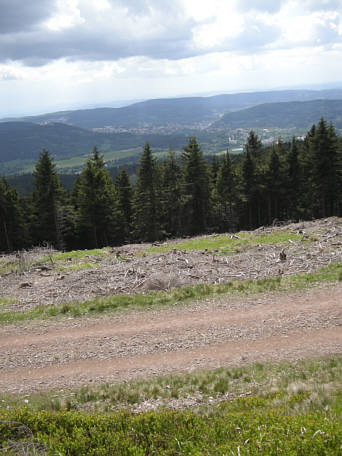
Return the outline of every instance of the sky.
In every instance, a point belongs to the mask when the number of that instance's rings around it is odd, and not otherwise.
[[[92,106],[108,106],[117,101],[258,90],[268,90],[286,87],[311,86],[332,82],[342,86],[342,0],[29,0],[0,0],[0,117],[34,114]]]

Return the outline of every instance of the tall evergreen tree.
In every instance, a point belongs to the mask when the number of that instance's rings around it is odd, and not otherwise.
[[[244,225],[249,229],[256,226],[258,218],[256,211],[258,191],[257,182],[256,165],[250,150],[247,149],[242,160],[241,165],[241,188],[242,198],[244,205],[243,213],[242,217],[244,221]]]
[[[299,160],[299,149],[295,138],[293,136],[290,150],[286,157],[286,196],[287,216],[290,220],[291,218],[297,219],[300,214],[300,203],[302,195],[303,188],[302,187],[302,173],[301,164]]]
[[[118,196],[118,206],[121,213],[123,217],[124,222],[124,226],[122,228],[125,234],[125,240],[129,241],[132,227],[132,217],[133,189],[130,180],[129,176],[125,168],[119,173],[119,174],[116,180],[116,185]]]
[[[58,224],[58,207],[60,206],[62,197],[62,186],[55,168],[55,165],[48,151],[44,149],[40,155],[34,171],[33,207],[34,211],[33,232],[33,240],[37,243],[45,241],[52,244],[56,247],[60,249],[62,240]]]
[[[209,172],[210,182],[210,187],[212,191],[215,188],[217,180],[218,174],[220,167],[221,164],[220,161],[216,155],[214,155],[211,160]]]
[[[23,213],[19,196],[16,190],[10,186],[5,178],[0,179],[0,251],[10,251],[24,248],[28,246],[30,241],[28,231],[28,227]]]
[[[251,130],[247,139],[247,141],[245,147],[246,151],[250,153],[251,157],[258,163],[260,162],[262,149],[262,143],[257,134],[252,130]]]
[[[159,174],[156,160],[152,153],[149,143],[146,143],[142,154],[138,171],[137,181],[133,205],[133,222],[134,230],[133,235],[136,240],[150,242],[160,239],[163,235],[160,222],[161,214],[159,179]]]
[[[182,173],[181,168],[177,161],[175,154],[170,151],[161,168],[161,184],[162,206],[162,222],[163,228],[167,235],[175,236],[181,233],[181,212],[182,208],[181,199],[181,177]]]
[[[77,183],[76,203],[77,207],[77,227],[80,238],[80,245],[83,247],[102,247],[108,245],[116,245],[121,243],[124,239],[124,235],[121,229],[123,221],[118,205],[118,198],[114,183],[109,173],[105,168],[103,158],[99,153],[98,149],[94,147],[93,154],[87,161],[86,166],[83,170]]]
[[[316,217],[327,217],[335,214],[340,200],[340,196],[339,192],[341,179],[341,154],[339,150],[337,136],[333,126],[329,126],[323,117],[320,121],[310,142],[310,154],[311,164],[310,181],[313,198],[313,215]]]
[[[267,223],[270,224],[276,219],[281,218],[281,212],[280,208],[282,192],[282,176],[281,165],[278,153],[276,147],[273,147],[271,153],[268,165],[265,174],[266,188],[265,190],[267,202]]]
[[[196,137],[191,137],[188,144],[184,149],[183,157],[184,161],[183,186],[183,221],[186,234],[195,234],[203,232],[207,229],[207,223],[209,216],[209,179],[208,166],[203,157],[203,154],[197,142]]]
[[[221,231],[235,231],[237,227],[237,216],[235,207],[237,194],[236,193],[236,179],[228,150],[222,161],[217,174],[216,184],[213,192],[213,196],[216,219],[218,223],[218,229]]]

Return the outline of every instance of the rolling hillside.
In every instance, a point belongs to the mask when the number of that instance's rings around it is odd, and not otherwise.
[[[214,122],[209,122],[209,117],[219,113],[230,99],[230,107],[255,102],[265,96],[271,99],[278,96],[291,97],[295,91],[247,94],[224,95],[215,97],[165,100],[152,100],[122,108],[108,108],[69,112],[70,117],[63,119],[90,127],[108,124],[114,111],[117,122],[121,114],[120,122],[133,125],[139,117],[145,121],[145,128],[116,132],[99,132],[60,122],[51,121],[62,113],[51,114],[52,118],[48,120],[49,114],[31,119],[41,123],[22,121],[14,121],[0,122],[0,174],[10,175],[31,172],[43,148],[47,149],[58,163],[58,168],[67,173],[79,171],[85,162],[87,156],[96,144],[110,166],[132,162],[136,162],[144,145],[148,140],[154,152],[164,155],[169,150],[180,151],[187,143],[190,135],[196,135],[206,155],[219,153],[231,147],[229,136],[236,136],[235,145],[241,151],[250,129],[255,129],[265,142],[279,136],[289,139],[293,135],[304,135],[322,116],[338,129],[342,129],[342,99],[331,100],[325,99],[318,100],[265,103],[227,113]],[[178,121],[178,127],[163,131],[146,127],[149,121],[154,125],[172,123]],[[296,96],[306,97],[311,96],[312,92],[297,91]],[[194,125],[206,118],[207,128]],[[337,96],[340,91],[324,91]],[[193,123],[191,128],[190,121],[191,117]]]
[[[243,128],[247,129],[268,128],[291,129],[289,128],[308,129],[322,117],[333,123],[336,128],[342,128],[342,100],[315,100],[313,101],[278,103],[267,103],[236,112],[226,114],[218,121],[212,125],[212,129],[232,129]]]
[[[148,139],[153,147],[163,147],[167,148],[180,147],[184,145],[185,137],[181,135],[139,135],[127,132],[125,133],[114,133],[108,134],[102,133],[98,133],[72,126],[59,123],[53,123],[42,125],[26,122],[5,122],[0,124],[0,163],[16,160],[25,160],[36,159],[43,148],[48,149],[53,156],[58,159],[65,159],[81,155],[85,155],[91,151],[96,144],[101,151],[112,150],[123,150],[143,146]]]
[[[136,103],[128,106],[117,108],[100,108],[50,113],[38,116],[22,118],[18,120],[36,123],[56,122],[68,124],[82,128],[88,129],[109,127],[116,128],[135,128],[169,126],[180,129],[196,126],[200,123],[209,123],[219,119],[222,114],[247,108],[260,104],[267,103],[314,100],[321,99],[342,99],[342,89],[320,90],[292,90],[228,94],[206,97],[191,97],[167,99],[157,99]]]

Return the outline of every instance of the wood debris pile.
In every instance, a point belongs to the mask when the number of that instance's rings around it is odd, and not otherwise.
[[[328,219],[289,225],[285,228],[302,235],[300,240],[296,241],[289,240],[281,244],[268,244],[258,245],[243,252],[226,255],[206,250],[189,252],[175,249],[159,254],[142,254],[150,245],[129,245],[111,249],[110,253],[100,258],[90,258],[86,260],[95,267],[86,269],[80,268],[60,270],[52,261],[37,264],[38,258],[42,258],[42,252],[35,251],[23,253],[23,262],[32,266],[20,274],[14,273],[0,275],[0,296],[16,297],[18,302],[5,306],[12,310],[25,310],[39,305],[58,304],[76,301],[83,301],[99,296],[107,296],[125,293],[143,293],[153,290],[167,290],[171,288],[200,283],[217,284],[235,280],[256,279],[311,272],[335,262],[342,262],[342,220],[335,218]],[[267,228],[261,227],[256,232],[270,233],[281,228]],[[1,257],[1,264],[12,261],[15,255]],[[176,241],[169,241],[168,245],[176,244]]]

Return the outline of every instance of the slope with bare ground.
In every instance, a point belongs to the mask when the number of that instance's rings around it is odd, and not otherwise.
[[[342,353],[342,284],[337,282],[331,285],[322,284],[313,288],[285,293],[272,293],[243,297],[222,296],[188,303],[184,306],[173,306],[140,312],[129,310],[123,313],[81,318],[67,318],[2,325],[0,336],[0,392],[27,392],[113,381],[125,381],[129,379],[197,369],[250,363],[257,360],[290,360],[333,353]],[[159,288],[164,289],[189,283],[220,283],[238,278],[253,278],[288,276],[295,273],[315,271],[321,267],[342,260],[342,221],[337,218],[256,231],[249,243],[239,244],[233,252],[201,250],[186,249],[186,242],[175,241],[156,247],[141,245],[124,247],[90,255],[86,259],[87,269],[77,268],[83,260],[74,261],[72,255],[63,257],[63,268],[51,251],[41,262],[42,253],[26,253],[26,267],[19,273],[5,271],[0,280],[1,296],[9,298],[3,303],[7,311],[21,312],[47,304],[58,304],[76,299],[80,302],[93,297],[127,292],[140,293]],[[282,242],[265,242],[260,236],[286,233]],[[14,258],[4,257],[1,265],[10,265]],[[280,259],[279,252],[286,252],[286,259]],[[221,239],[211,235],[212,243]],[[235,236],[243,240],[243,233]]]

